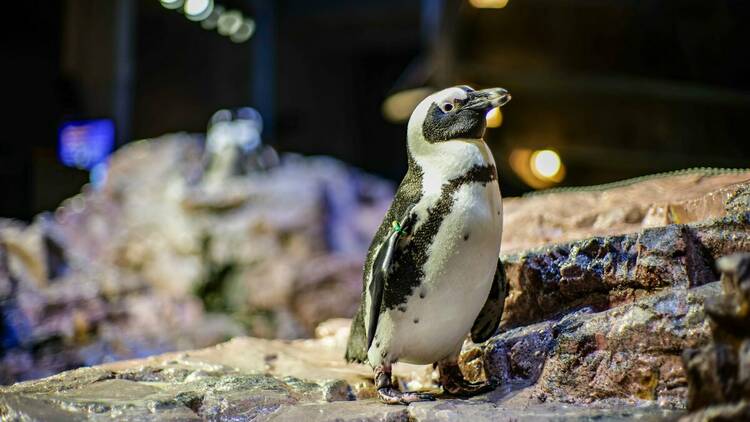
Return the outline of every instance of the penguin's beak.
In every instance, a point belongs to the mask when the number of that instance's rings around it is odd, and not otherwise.
[[[489,88],[484,90],[474,91],[469,93],[469,102],[463,107],[485,112],[497,107],[501,107],[511,100],[511,96],[509,92],[502,88]]]

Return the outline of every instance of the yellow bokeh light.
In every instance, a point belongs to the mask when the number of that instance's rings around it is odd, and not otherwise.
[[[560,181],[562,178],[562,168],[563,168],[561,159],[557,152],[549,149],[537,150],[532,153],[530,159],[530,167],[534,175],[541,179],[556,182]]]
[[[469,0],[469,3],[473,6],[477,8],[490,8],[499,9],[503,8],[507,5],[509,0]]]
[[[565,178],[566,170],[565,166],[557,152],[550,149],[537,150],[533,150],[525,148],[514,148],[509,155],[508,161],[513,172],[526,184],[535,189],[542,189],[551,187],[557,185]]]
[[[501,126],[503,121],[503,116],[501,111],[499,107],[495,107],[486,114],[486,121],[487,127],[492,128],[496,128]]]
[[[418,104],[425,98],[434,92],[432,88],[420,87],[397,92],[386,98],[382,105],[382,112],[384,116],[388,121],[396,123],[407,121]]]

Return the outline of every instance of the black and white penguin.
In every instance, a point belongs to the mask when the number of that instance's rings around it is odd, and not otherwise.
[[[391,365],[398,361],[420,364],[437,363],[443,390],[450,394],[468,396],[489,390],[488,384],[466,382],[457,364],[457,359],[467,333],[471,331],[472,340],[477,343],[487,340],[497,330],[507,289],[502,266],[499,261],[502,225],[502,205],[495,162],[489,148],[482,139],[486,128],[486,112],[510,101],[510,94],[502,88],[475,90],[465,85],[441,90],[423,100],[412,113],[407,130],[408,170],[383,221],[373,239],[365,262],[363,293],[359,309],[353,321],[345,358],[351,362],[368,362],[374,370],[374,377],[380,400],[393,404],[435,399],[431,394],[398,391],[391,382]]]

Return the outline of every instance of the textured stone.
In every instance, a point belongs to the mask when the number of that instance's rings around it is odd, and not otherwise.
[[[590,306],[594,309],[601,310],[633,301],[637,298],[668,287],[694,287],[716,280],[713,263],[721,256],[739,251],[750,250],[750,213],[741,213],[687,225],[672,225],[645,229],[637,233],[593,238],[530,250],[519,254],[502,257],[510,285],[509,297],[506,301],[502,326],[511,327],[545,319],[579,306]]]
[[[750,398],[750,259],[750,258],[748,252],[721,258],[716,265],[722,273],[721,280],[723,294],[706,301],[705,310],[710,319],[712,330],[711,342],[703,347],[691,347],[684,351],[683,358],[688,384],[687,407],[693,412],[685,420],[744,420],[750,417],[750,408],[747,403]]]
[[[202,160],[200,139],[182,134],[128,144],[113,155],[107,181],[99,191],[86,186],[80,194],[65,201],[54,214],[42,214],[30,225],[0,219],[0,384],[41,377],[75,367],[211,345],[244,334],[272,338],[310,337],[320,321],[352,315],[361,290],[361,269],[367,245],[393,193],[391,184],[325,157],[307,158],[286,154],[279,168],[229,179],[219,186],[200,184]]]
[[[64,372],[49,378],[0,387],[0,416],[5,420],[47,421],[118,419],[137,420],[165,420],[382,421],[430,421],[519,419],[530,420],[589,420],[593,418],[660,420],[680,413],[655,406],[654,402],[643,402],[636,408],[621,402],[601,402],[595,405],[572,400],[561,402],[551,395],[543,396],[535,387],[523,382],[524,377],[545,377],[545,371],[534,370],[524,358],[538,349],[550,350],[556,341],[553,327],[570,324],[562,321],[543,327],[528,327],[494,340],[494,344],[502,343],[514,351],[508,374],[499,374],[492,378],[513,378],[494,392],[468,400],[459,400],[440,395],[440,401],[402,406],[383,405],[375,399],[369,368],[362,365],[347,364],[341,359],[348,333],[348,320],[334,320],[318,328],[322,338],[290,341],[241,338],[207,349],[162,355],[140,360],[117,362],[100,366]],[[432,380],[434,376],[432,367],[396,364],[395,375],[403,388],[418,388],[439,392]],[[551,358],[546,353],[536,354],[533,364],[542,363]],[[475,349],[469,347],[464,355],[470,361]]]
[[[712,406],[687,415],[679,419],[682,422],[722,422],[745,421],[750,420],[750,402],[744,400],[737,403]]]
[[[686,381],[679,360],[680,350],[705,343],[709,329],[701,306],[705,298],[719,295],[719,283],[715,282],[691,289],[681,288],[645,297],[631,304],[600,312],[585,308],[561,318],[508,330],[480,346],[467,345],[461,360],[465,372],[475,379],[487,377],[499,384],[499,390],[470,401],[441,401],[436,404],[421,404],[404,409],[384,406],[373,402],[374,393],[369,367],[344,363],[341,358],[347,336],[348,320],[336,320],[319,327],[320,339],[287,341],[239,338],[209,349],[164,355],[140,361],[123,362],[65,373],[47,380],[18,384],[3,391],[8,398],[0,400],[11,414],[47,408],[57,402],[65,410],[111,415],[114,411],[135,417],[151,407],[175,415],[187,415],[187,410],[174,404],[181,397],[194,408],[200,417],[222,420],[237,417],[266,417],[278,420],[297,420],[304,417],[314,420],[456,420],[462,418],[491,419],[499,414],[543,419],[553,414],[572,420],[599,417],[623,419],[636,416],[657,418],[670,415],[656,406],[680,409],[684,404]],[[166,397],[130,384],[134,396],[143,393],[137,404],[121,404],[117,398],[104,395],[87,396],[87,385],[96,385],[109,380],[123,380],[167,389]],[[394,372],[402,388],[436,390],[432,367],[398,364]],[[326,401],[347,400],[359,398],[356,403],[325,405]],[[41,405],[26,404],[30,398],[44,401]],[[61,394],[69,390],[84,391],[79,395]]]
[[[696,288],[677,288],[641,298],[633,303],[597,313],[591,308],[584,308],[560,318],[508,330],[494,337],[486,343],[476,347],[482,350],[486,375],[499,385],[532,386],[533,395],[556,401],[575,403],[592,403],[603,400],[616,400],[633,404],[645,402],[657,403],[661,406],[680,408],[685,406],[686,378],[680,359],[681,350],[699,346],[708,341],[710,330],[703,311],[703,301],[720,293],[719,283],[715,282]]]
[[[681,366],[681,350],[705,346],[712,333],[703,304],[715,320],[748,300],[740,270],[721,282],[734,292],[732,300],[718,299],[720,288],[714,263],[719,256],[750,249],[750,173],[686,174],[586,192],[548,194],[506,201],[503,257],[511,288],[500,333],[481,346],[466,343],[459,362],[471,380],[490,379],[499,385],[492,393],[466,401],[440,395],[440,401],[393,408],[376,402],[369,367],[342,362],[348,320],[320,321],[352,314],[359,298],[363,254],[392,194],[392,186],[330,159],[285,156],[281,167],[212,185],[201,184],[201,149],[198,140],[182,135],[131,144],[115,155],[107,183],[99,192],[88,189],[63,204],[53,217],[39,217],[31,227],[9,222],[0,223],[0,304],[3,325],[0,376],[3,382],[39,377],[78,366],[210,345],[240,333],[250,334],[213,347],[97,366],[0,389],[0,417],[11,420],[152,419],[197,420],[422,420],[561,419],[566,420],[675,418],[694,396],[736,401],[738,391],[750,391],[750,342],[741,341],[746,325],[718,324],[712,335],[730,339],[731,349],[713,346],[713,355]],[[439,391],[431,366],[396,365],[394,374],[401,389]],[[742,402],[718,410],[708,409],[697,418],[712,419],[745,413]],[[704,387],[689,391],[688,380],[698,374]],[[315,330],[319,337],[306,340],[267,340],[259,338],[295,338],[311,336]],[[737,374],[732,384],[725,383],[725,372]]]
[[[708,171],[687,172],[683,174],[653,178],[608,188],[575,192],[544,193],[527,197],[504,199],[504,213],[503,252],[509,254],[549,244],[636,232],[648,227],[661,226],[675,223],[686,224],[723,217],[730,213],[748,210],[748,196],[746,190],[738,192],[737,188],[750,180],[750,171],[739,171],[719,173]]]

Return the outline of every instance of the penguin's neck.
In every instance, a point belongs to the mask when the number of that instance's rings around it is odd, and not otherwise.
[[[408,143],[409,154],[411,155],[410,166],[419,166],[422,174],[422,185],[424,194],[439,194],[444,184],[451,180],[464,175],[476,166],[494,165],[494,160],[488,146],[480,137],[479,139],[467,139],[453,140],[436,143],[429,143],[423,140],[416,140],[410,139]]]

